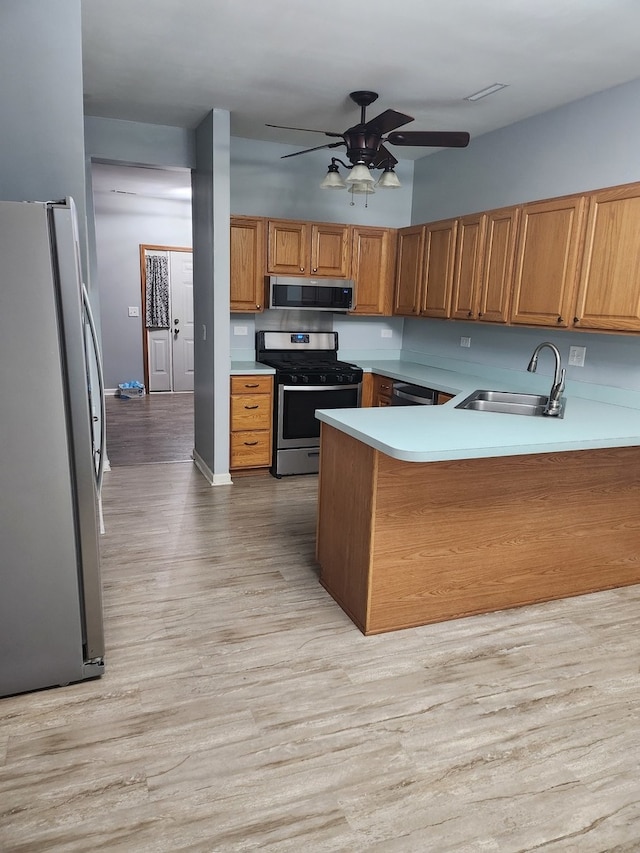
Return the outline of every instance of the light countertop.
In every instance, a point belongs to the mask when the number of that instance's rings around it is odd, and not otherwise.
[[[363,368],[403,381],[411,382],[455,395],[454,399],[444,405],[322,410],[315,412],[318,419],[396,459],[413,462],[426,462],[468,458],[560,452],[610,447],[640,445],[640,409],[587,399],[567,391],[565,417],[533,417],[455,409],[456,405],[476,389],[486,389],[531,392],[533,379],[536,385],[535,393],[548,392],[550,386],[548,377],[515,377],[507,383],[490,378],[400,361],[358,362]]]

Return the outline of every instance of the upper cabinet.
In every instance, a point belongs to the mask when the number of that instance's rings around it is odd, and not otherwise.
[[[353,226],[351,230],[352,234],[351,251],[351,275],[356,283],[356,307],[352,314],[377,315],[390,315],[392,311],[395,259],[395,231],[391,229],[359,226]]]
[[[512,302],[511,322],[525,325],[567,327],[572,320],[578,269],[579,253],[583,232],[585,200],[584,196],[572,196],[523,205],[521,209]]]
[[[477,319],[479,313],[480,293],[482,282],[482,254],[484,246],[486,223],[486,214],[477,214],[461,218],[458,223],[457,247],[454,270],[453,295],[451,311],[451,317],[456,319],[471,320]]]
[[[581,277],[574,320],[574,328],[632,331],[640,331],[640,185],[635,184],[593,193],[588,198],[588,214]]]
[[[420,313],[424,316],[445,318],[450,317],[458,220],[451,219],[425,225],[424,244],[423,277],[421,308]]]
[[[425,229],[424,225],[420,225],[399,229],[397,237],[397,257],[394,308],[394,314],[407,315],[417,315],[420,309],[424,248],[424,239]]]
[[[264,252],[264,219],[234,216],[230,220],[230,311],[235,312],[254,312],[263,310],[265,253]]]
[[[505,323],[509,320],[509,312],[515,253],[517,228],[520,210],[517,206],[490,211],[486,215],[485,234],[482,253],[482,269],[480,295],[478,306],[478,319],[488,322]]]
[[[350,250],[349,241],[350,231],[348,225],[325,223],[312,223],[283,220],[269,220],[267,242],[267,273],[282,275],[341,278],[350,278]]]

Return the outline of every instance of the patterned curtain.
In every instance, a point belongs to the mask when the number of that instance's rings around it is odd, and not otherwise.
[[[146,312],[145,323],[147,328],[169,328],[169,292],[168,261],[166,257],[158,255],[146,255]]]

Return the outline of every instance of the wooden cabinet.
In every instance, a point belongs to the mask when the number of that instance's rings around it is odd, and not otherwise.
[[[539,326],[567,327],[573,318],[572,308],[574,303],[577,279],[579,254],[583,232],[585,200],[584,196],[572,196],[523,205],[521,209],[514,279],[511,323]]]
[[[456,238],[458,223],[457,218],[428,224],[424,229],[424,248],[421,308],[420,313],[424,316],[446,318],[450,317],[456,246]]]
[[[508,322],[508,316],[516,239],[516,230],[519,208],[511,207],[459,218],[451,316],[458,319],[503,323]]]
[[[640,331],[640,184],[633,184],[591,194],[588,199],[588,214],[581,277],[574,320],[575,328],[627,331]]]
[[[441,405],[451,400],[455,395],[444,392],[437,392],[436,404]]]
[[[231,376],[230,435],[230,468],[234,470],[250,468],[270,467],[272,458],[273,377],[268,375]]]
[[[373,378],[373,398],[372,405],[375,407],[383,407],[391,405],[391,397],[393,384],[393,380],[388,377],[377,374],[372,374]]]
[[[267,240],[267,272],[271,274],[341,278],[348,278],[350,274],[349,226],[340,224],[303,222],[283,220],[269,220]]]
[[[486,219],[484,213],[460,218],[458,222],[456,255],[455,260],[451,317],[456,319],[471,320],[477,319],[479,314],[480,294],[482,282],[482,267]]]
[[[262,311],[264,306],[264,275],[265,265],[264,242],[264,219],[235,216],[230,220],[230,310],[238,312],[253,312]]]
[[[369,315],[391,315],[392,311],[395,261],[395,231],[391,229],[359,226],[353,226],[351,230],[352,235],[351,248],[351,275],[356,283],[356,307],[352,314]]]
[[[420,225],[399,229],[397,237],[397,256],[394,307],[394,314],[405,315],[415,315],[419,314],[422,283],[424,248],[425,226]]]

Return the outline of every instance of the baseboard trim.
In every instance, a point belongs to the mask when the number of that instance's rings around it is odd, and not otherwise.
[[[210,485],[214,486],[225,485],[231,485],[232,482],[230,473],[218,474],[214,474],[194,448],[193,453],[193,461],[195,465]]]

